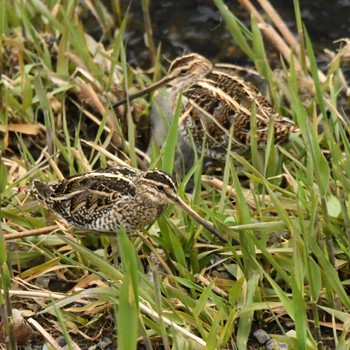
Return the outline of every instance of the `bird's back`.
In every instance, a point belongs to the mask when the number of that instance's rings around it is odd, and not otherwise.
[[[124,167],[111,167],[106,169],[101,169],[79,175],[72,176],[60,182],[55,182],[43,183],[38,180],[34,180],[32,194],[58,215],[77,227],[104,231],[108,231],[110,227],[115,226],[115,222],[111,221],[113,216],[111,212],[117,208],[119,204],[132,203],[132,199],[136,194],[135,180],[140,176],[141,172],[136,169],[131,169]]]
[[[256,88],[239,77],[231,75],[226,72],[214,69],[204,77],[186,89],[183,93],[184,99],[183,112],[189,111],[189,115],[185,118],[181,129],[185,135],[190,129],[197,147],[201,148],[204,139],[212,158],[221,158],[225,157],[229,141],[230,129],[233,128],[232,150],[242,154],[250,147],[252,106],[255,105],[256,111],[256,122],[258,146],[262,148],[266,146],[269,125],[273,122],[274,127],[275,143],[280,143],[287,140],[290,133],[297,129],[295,125],[290,119],[280,116],[272,107],[268,101]]]

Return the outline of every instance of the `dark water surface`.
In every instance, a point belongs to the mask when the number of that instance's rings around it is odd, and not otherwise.
[[[239,63],[246,58],[236,47],[233,39],[226,28],[216,7],[212,0],[150,0],[150,13],[155,45],[162,45],[162,54],[170,60],[187,52],[197,52],[217,61]],[[350,26],[350,0],[300,0],[300,4],[303,20],[317,51],[325,47],[334,48],[339,46],[332,41],[349,36]],[[128,29],[125,37],[128,50],[128,59],[131,64],[145,67],[150,67],[149,53],[144,40],[144,34],[145,28],[140,0],[129,1],[121,0],[121,5],[124,12],[130,5],[130,15]],[[293,0],[270,0],[294,33],[295,31]],[[249,25],[249,18],[239,5],[237,1],[227,0],[226,4],[241,20]]]

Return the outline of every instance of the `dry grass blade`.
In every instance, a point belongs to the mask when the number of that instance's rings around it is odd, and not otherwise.
[[[56,341],[35,319],[31,318],[29,318],[28,321],[28,323],[38,330],[43,337],[53,348],[57,350],[61,350],[62,348]],[[75,344],[73,347],[74,349],[79,350],[80,348]]]
[[[287,43],[297,55],[300,51],[300,48],[297,41],[296,41],[295,37],[286,24],[282,18],[268,0],[258,0],[259,3],[264,10],[282,35],[282,36],[286,41]]]
[[[29,230],[24,231],[15,233],[5,233],[4,236],[5,240],[9,240],[22,238],[40,235],[60,229],[60,226],[56,225],[52,225],[52,226],[45,227],[37,229]]]
[[[4,125],[0,125],[0,132],[14,132],[33,136],[38,135],[41,130],[44,128],[40,125],[34,124],[25,124],[22,123],[18,124],[8,124],[6,129]]]

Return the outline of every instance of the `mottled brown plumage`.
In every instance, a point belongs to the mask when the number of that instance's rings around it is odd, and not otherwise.
[[[38,180],[34,180],[31,194],[62,218],[76,227],[90,230],[106,232],[124,230],[128,232],[142,228],[154,222],[164,211],[168,203],[172,202],[180,207],[212,233],[221,239],[221,235],[208,223],[183,202],[177,194],[177,188],[171,176],[159,170],[143,171],[131,167],[115,166],[70,177],[60,182],[43,183]]]
[[[232,151],[243,153],[250,149],[251,129],[250,123],[253,103],[256,108],[257,138],[258,148],[266,147],[269,125],[273,124],[275,144],[286,142],[290,134],[298,129],[291,119],[283,117],[276,112],[265,97],[255,88],[241,78],[230,74],[224,69],[217,68],[204,57],[193,53],[176,59],[172,63],[166,76],[161,80],[136,94],[129,97],[129,101],[166,84],[171,86],[170,99],[173,109],[182,90],[181,113],[186,116],[180,126],[180,131],[184,139],[189,143],[191,142],[191,133],[198,152],[202,152],[203,144],[207,152],[207,156],[216,159],[225,159],[230,139],[230,131],[233,127]],[[124,100],[116,104],[120,105],[126,101]]]

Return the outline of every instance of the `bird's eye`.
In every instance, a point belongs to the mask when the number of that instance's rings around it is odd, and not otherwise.
[[[188,69],[184,69],[180,70],[180,75],[187,75],[188,73]]]
[[[159,185],[155,187],[158,189],[156,190],[160,191],[164,191],[164,187],[161,185]]]

